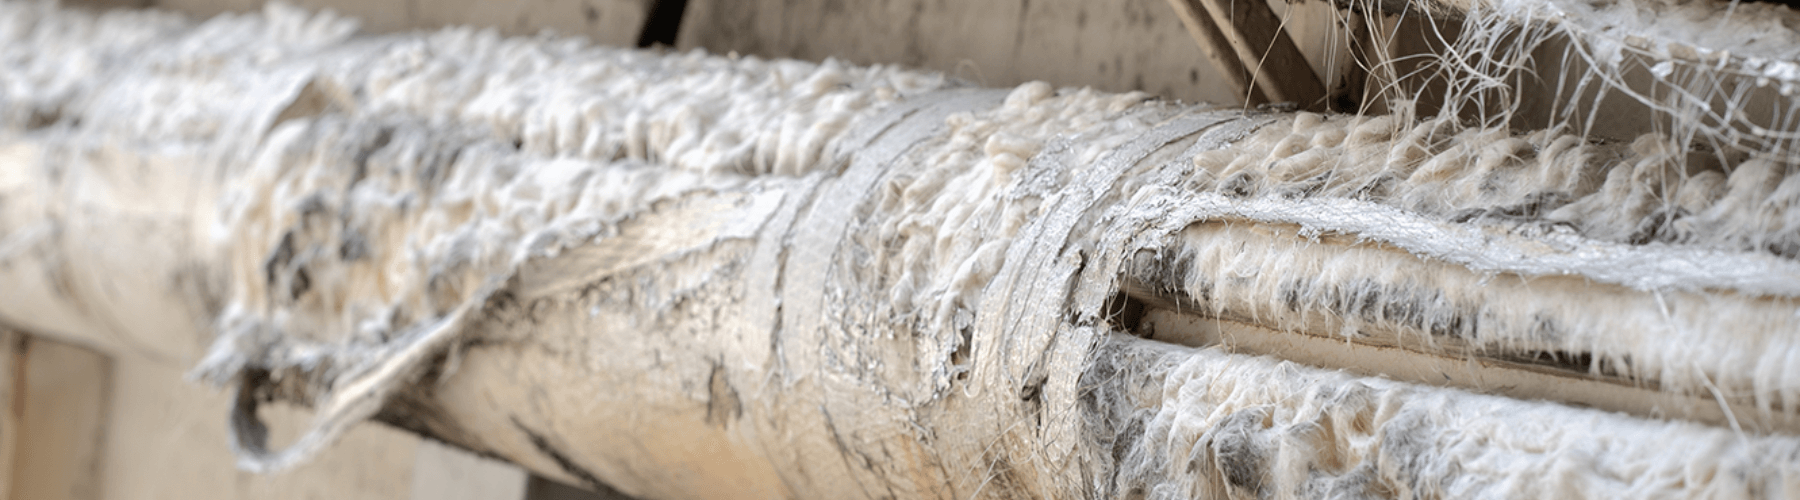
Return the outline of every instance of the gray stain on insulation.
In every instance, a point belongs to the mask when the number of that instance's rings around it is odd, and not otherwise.
[[[726,374],[721,366],[715,365],[709,377],[708,386],[708,400],[705,420],[708,424],[722,427],[742,416],[742,404],[739,399],[736,390],[731,386]]]

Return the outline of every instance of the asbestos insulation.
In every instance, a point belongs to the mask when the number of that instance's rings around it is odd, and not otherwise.
[[[10,324],[132,352],[197,361],[196,376],[240,391],[232,423],[244,467],[276,471],[327,445],[349,426],[373,417],[558,476],[648,497],[1584,497],[1778,497],[1800,495],[1800,359],[1800,249],[1800,182],[1782,158],[1742,157],[1690,176],[1687,154],[1656,137],[1608,145],[1553,131],[1524,134],[1436,119],[1250,113],[1035,83],[994,91],[897,68],[617,50],[554,37],[508,38],[463,28],[425,34],[360,36],[349,20],[280,7],[198,23],[155,12],[80,13],[38,4],[0,3],[0,317]],[[1173,345],[1124,322],[1112,307],[1124,290],[1192,317],[1477,363],[1558,359],[1566,377],[1718,402],[1717,412],[1670,420],[1393,380],[1236,352],[1228,345]],[[254,408],[272,398],[304,402],[319,411],[310,433],[280,450],[266,444]]]

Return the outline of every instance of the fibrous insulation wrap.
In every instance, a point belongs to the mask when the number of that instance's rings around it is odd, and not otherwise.
[[[0,273],[0,283],[85,311],[178,306],[216,336],[194,373],[240,391],[233,436],[246,467],[272,471],[303,460],[351,425],[374,416],[567,477],[650,497],[1088,497],[1779,496],[1795,494],[1800,438],[1763,430],[1792,425],[1800,395],[1800,339],[1792,327],[1800,294],[1800,224],[1788,221],[1800,189],[1779,159],[1755,158],[1689,176],[1662,140],[1605,145],[1554,131],[1523,134],[1438,119],[1252,113],[1036,83],[994,91],[902,69],[608,49],[555,37],[511,38],[465,29],[394,36],[356,36],[349,21],[282,8],[195,24],[153,13],[88,14],[0,2],[0,140],[9,162],[0,190],[0,261],[66,275],[147,274],[140,303],[25,272]],[[1573,356],[1576,371],[1737,405],[1742,430],[1411,384],[1232,352],[1229,346],[1180,346],[1142,339],[1108,305],[1133,285],[1202,318],[1472,360]],[[167,253],[83,260],[108,229],[77,220],[129,216],[172,221]],[[314,428],[286,450],[268,450],[254,408],[272,397],[308,402],[319,412]],[[0,306],[0,318],[74,331],[95,326]],[[152,339],[151,327],[120,324],[107,334]],[[178,199],[133,177],[182,186]]]

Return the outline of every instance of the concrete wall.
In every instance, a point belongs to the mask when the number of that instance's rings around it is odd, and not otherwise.
[[[860,2],[837,0],[692,0],[679,44],[682,49],[702,47],[711,51],[818,60],[831,56],[860,64],[886,63],[933,69],[988,86],[1007,86],[1038,79],[1060,86],[1090,86],[1109,91],[1141,90],[1154,94],[1193,101],[1230,102],[1233,98],[1164,0],[999,0],[956,2],[925,0],[879,0]]]
[[[818,61],[830,57],[860,64],[896,64],[936,70],[983,85],[1004,87],[1038,79],[1059,86],[1088,86],[1115,92],[1138,90],[1174,99],[1227,103],[1239,102],[1187,33],[1166,0],[992,0],[970,1],[922,0],[689,0],[676,46],[680,49]],[[363,19],[365,31],[386,32],[464,25],[493,27],[507,34],[534,34],[547,29],[559,34],[584,36],[602,45],[634,45],[653,0],[533,0],[517,2],[483,2],[476,0],[292,0],[302,7],[332,10]],[[1336,48],[1328,38],[1335,13],[1326,2],[1288,3],[1276,0],[1270,5],[1293,21],[1289,29],[1320,74],[1331,74],[1334,58],[1323,55]],[[263,0],[122,0],[203,16],[255,10]],[[91,4],[116,4],[115,0],[86,0]]]
[[[547,29],[566,35],[581,35],[601,44],[614,45],[629,45],[634,43],[647,12],[649,0],[538,0],[507,2],[471,0],[294,0],[289,3],[312,9],[328,9],[363,20],[363,29],[373,32],[388,32],[438,28],[454,25],[492,27],[507,35],[531,35]],[[151,6],[173,10],[201,17],[208,17],[227,12],[244,12],[259,9],[264,0],[147,0]]]
[[[115,395],[107,424],[102,466],[97,482],[108,499],[262,499],[275,500],[323,498],[376,500],[409,498],[413,483],[413,469],[420,438],[378,425],[359,425],[347,438],[320,455],[318,459],[283,474],[261,475],[237,470],[227,439],[225,416],[231,402],[228,394],[185,381],[181,369],[129,356],[117,357],[112,381]],[[278,442],[287,442],[280,432],[302,428],[308,414],[292,407],[277,406],[264,411]]]
[[[5,408],[4,432],[0,432],[6,463],[5,479],[0,481],[0,493],[18,499],[66,499],[99,500],[103,492],[92,479],[104,465],[101,452],[109,395],[110,361],[105,357],[78,347],[33,339],[14,332],[0,331],[0,377],[6,387],[0,406]]]

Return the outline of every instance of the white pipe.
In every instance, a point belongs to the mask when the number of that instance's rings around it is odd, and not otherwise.
[[[1658,149],[1591,146],[1550,134],[1519,136],[1412,119],[1249,114],[1033,83],[1008,91],[977,89],[898,69],[626,51],[457,30],[418,35],[352,37],[339,20],[281,9],[194,25],[145,13],[84,14],[2,3],[0,125],[0,318],[27,329],[190,362],[210,343],[195,373],[240,391],[233,423],[244,467],[271,471],[304,459],[349,426],[371,416],[566,479],[605,483],[642,497],[1126,496],[1259,495],[1620,496],[1790,493],[1800,440],[1778,432],[1794,422],[1796,264],[1792,258],[1673,225],[1698,239],[1634,242],[1644,197],[1681,193],[1691,179],[1666,176]],[[1108,304],[1133,282],[1179,314],[1482,363],[1539,353],[1585,353],[1592,371],[1680,396],[1715,393],[1744,432],[1349,374],[1274,359],[1134,338]],[[263,443],[254,408],[269,398],[308,402],[320,413],[313,430],[281,452]],[[1694,203],[1728,204],[1731,190]]]

